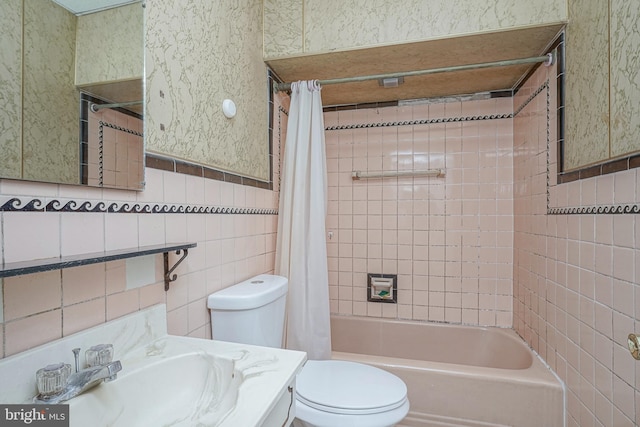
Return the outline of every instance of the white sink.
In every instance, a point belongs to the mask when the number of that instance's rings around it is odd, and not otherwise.
[[[58,362],[73,363],[72,348],[79,348],[83,351],[97,343],[112,343],[114,350],[114,359],[121,362],[122,368],[114,381],[103,383],[68,401],[70,413],[70,425],[74,427],[139,426],[157,427],[170,426],[263,427],[282,426],[284,420],[291,420],[295,414],[294,397],[295,376],[306,359],[306,353],[218,341],[166,335],[166,309],[164,305],[158,305],[63,338],[10,357],[0,360],[0,403],[31,403],[37,392],[35,384],[35,372],[45,365]]]
[[[239,387],[243,379],[242,373],[235,369],[233,360],[202,353],[186,353],[156,360],[152,356],[146,365],[127,371],[126,365],[115,381],[102,384],[92,390],[69,401],[71,426],[125,426],[129,427],[142,426],[174,426],[219,425],[237,403]]]

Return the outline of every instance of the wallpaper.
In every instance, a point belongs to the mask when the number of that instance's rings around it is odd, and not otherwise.
[[[640,1],[611,0],[610,35],[610,43],[611,93],[610,97],[611,107],[611,155],[614,157],[640,150],[640,102],[640,48]]]
[[[314,53],[393,43],[401,43],[442,37],[564,21],[567,17],[566,2],[555,0],[534,0],[526,2],[514,0],[501,0],[492,2],[435,0],[430,1],[410,0],[391,2],[380,0],[358,0],[347,2],[340,0],[329,0],[318,2],[298,0],[299,7],[290,0],[265,0],[265,55],[271,57],[312,52]],[[303,25],[293,25],[288,17],[298,17],[301,7],[303,14]],[[298,41],[297,31],[304,31],[304,52]],[[282,26],[282,15],[290,11],[291,15],[286,15]]]
[[[293,55],[304,51],[303,42],[303,5],[301,0],[264,0],[264,57]]]
[[[78,106],[79,98],[74,85],[74,65],[76,20],[74,15],[50,1],[24,1],[24,70],[23,95],[23,178],[29,180],[69,183],[79,183],[79,168],[71,168],[67,165],[78,165]]]
[[[150,152],[167,155],[265,181],[269,179],[268,126],[266,68],[262,59],[262,3],[248,0],[222,2],[210,0],[189,3],[177,0],[151,0],[146,2],[146,40],[145,63],[147,111],[145,117],[146,148]],[[222,101],[227,98],[232,99],[238,108],[234,119],[227,119],[222,112]]]
[[[21,92],[20,77],[22,72],[21,67],[21,50],[22,46],[21,29],[21,0],[10,0],[0,2],[0,27],[2,31],[0,38],[0,83],[0,154],[0,177],[19,177],[21,173],[20,161],[21,145]]]
[[[569,5],[570,22],[566,34],[566,130],[564,169],[568,170],[609,158],[609,92],[608,47],[608,3],[600,0],[570,0]]]
[[[141,79],[143,72],[143,9],[140,2],[129,5],[77,17],[77,39],[76,84],[81,85],[100,82],[134,79]]]

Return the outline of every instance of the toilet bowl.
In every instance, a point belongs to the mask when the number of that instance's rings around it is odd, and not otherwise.
[[[333,360],[318,361],[309,360],[296,379],[296,414],[297,420],[293,425],[299,427],[332,427],[336,426],[365,427],[386,427],[393,426],[405,417],[409,410],[406,385],[398,377],[380,369],[367,365],[352,362]]]
[[[308,360],[296,378],[295,427],[390,427],[401,421],[409,411],[406,385],[401,379],[381,369],[359,363],[335,360]],[[260,275],[210,295],[208,301],[211,317],[213,339],[218,340],[274,347],[281,347],[283,332],[287,286],[288,282],[285,277],[270,275]]]

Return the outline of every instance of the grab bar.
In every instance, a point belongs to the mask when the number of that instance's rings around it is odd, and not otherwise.
[[[427,170],[405,171],[374,172],[369,173],[360,171],[352,171],[352,179],[356,180],[372,178],[400,177],[415,176],[426,176],[441,177],[445,175],[444,169],[431,169]]]

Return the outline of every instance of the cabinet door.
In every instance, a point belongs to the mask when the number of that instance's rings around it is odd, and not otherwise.
[[[283,391],[277,401],[272,411],[266,418],[261,427],[287,427],[291,425],[295,417],[295,380],[293,380]]]

